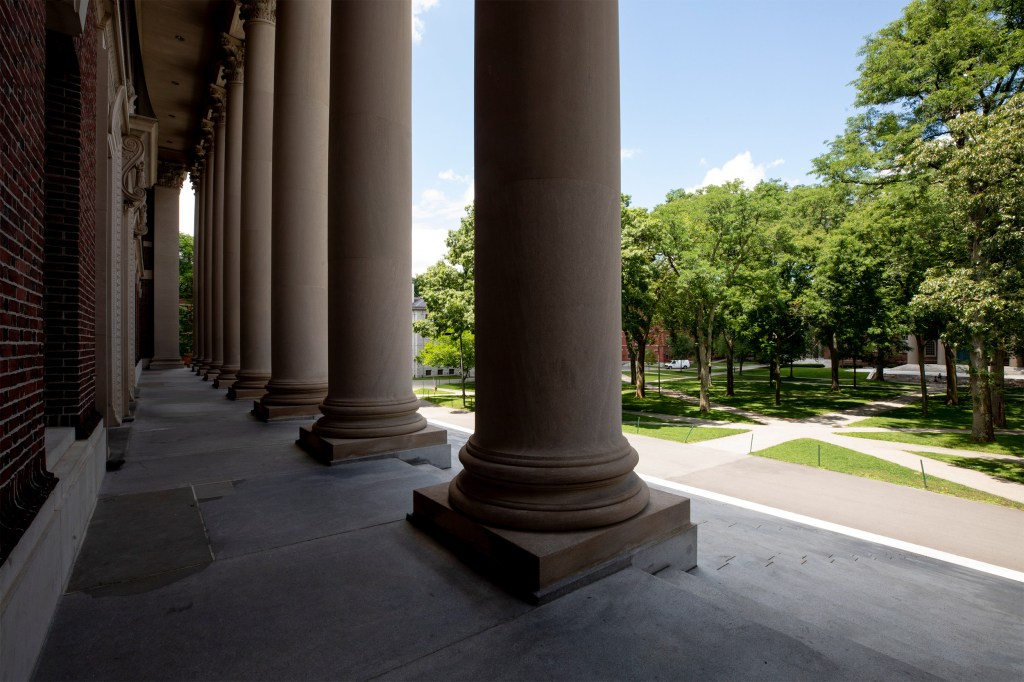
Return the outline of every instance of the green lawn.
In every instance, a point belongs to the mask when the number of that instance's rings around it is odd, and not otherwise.
[[[902,466],[842,447],[811,439],[799,439],[751,453],[757,456],[809,466],[817,466],[819,445],[821,453],[821,468],[833,471],[920,489],[925,487],[920,473]],[[932,492],[1024,510],[1024,504],[994,495],[936,477],[927,476],[927,489]]]
[[[623,423],[623,433],[644,435],[666,440],[683,443],[692,443],[720,438],[741,433],[747,433],[748,429],[713,427],[692,427],[686,426],[650,424],[641,423],[638,430],[636,424],[631,425]]]
[[[465,408],[463,405],[461,394],[451,393],[437,393],[432,389],[417,389],[413,392],[420,398],[435,405],[456,409],[463,409],[471,411],[475,410],[475,401],[473,395],[467,395]]]
[[[831,367],[816,367],[795,365],[793,369],[793,380],[814,380],[831,381]],[[767,380],[769,375],[769,368],[759,368],[757,369],[745,370],[742,376],[763,380]],[[853,375],[852,369],[841,367],[839,371],[839,380],[841,385],[850,384],[852,387]],[[790,379],[790,371],[788,366],[783,366],[782,373],[784,382]],[[858,377],[858,384],[866,382],[865,375],[861,372]],[[737,370],[736,377],[740,377]]]
[[[842,431],[842,435],[875,440],[923,445],[984,452],[994,454],[1006,454],[1024,457],[1024,435],[997,435],[996,441],[987,443],[977,443],[971,440],[969,433],[944,433],[872,432],[848,432]]]
[[[915,452],[914,454],[928,458],[938,460],[958,467],[982,472],[997,478],[1024,485],[1024,461],[985,458],[981,457],[967,457],[929,452]]]
[[[622,389],[622,408],[626,410],[659,414],[664,414],[689,418],[695,418],[742,423],[756,423],[752,419],[725,411],[713,410],[709,413],[702,415],[697,404],[667,395],[659,395],[656,390],[648,389],[646,399],[636,399],[633,387],[627,386]]]
[[[868,403],[892,398],[913,390],[913,386],[885,383],[863,382],[855,389],[850,385],[842,385],[840,391],[832,393],[827,382],[788,381],[783,377],[781,395],[781,406],[774,405],[774,388],[765,381],[750,381],[742,379],[736,374],[735,395],[731,397],[726,396],[724,377],[716,378],[710,392],[711,403],[735,407],[776,418],[803,419],[831,412],[846,410]],[[673,381],[665,386],[684,391],[691,396],[699,396],[699,382],[695,380]]]
[[[969,394],[961,397],[961,406],[947,406],[942,401],[942,396],[930,396],[929,405],[929,414],[927,418],[922,416],[920,401],[856,422],[850,426],[893,428],[949,428],[970,429],[972,418],[972,402]],[[1024,392],[1016,391],[1007,392],[1005,403],[1007,423],[1011,428],[1024,426]]]

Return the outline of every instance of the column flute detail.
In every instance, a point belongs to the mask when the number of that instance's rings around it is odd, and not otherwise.
[[[182,367],[179,346],[179,199],[186,171],[184,166],[162,164],[159,169],[158,180],[154,190],[154,260],[153,269],[154,291],[154,354],[150,364],[150,369],[163,369]]]
[[[240,369],[235,383],[228,391],[229,399],[260,398],[271,375],[271,320],[270,316],[271,282],[273,120],[275,15],[276,0],[242,0],[241,9],[246,37],[244,102],[243,115],[241,232],[240,237]]]
[[[273,189],[271,279],[271,375],[266,395],[254,405],[253,414],[263,420],[314,415],[327,390],[327,150],[329,90],[331,3],[326,0],[277,0],[275,43],[272,185]]]
[[[211,264],[211,322],[210,326],[211,354],[204,380],[214,381],[219,376],[224,357],[224,235],[225,171],[227,163],[226,146],[226,100],[224,88],[217,86],[211,86],[211,93],[215,101],[214,150],[215,159],[212,197]]]

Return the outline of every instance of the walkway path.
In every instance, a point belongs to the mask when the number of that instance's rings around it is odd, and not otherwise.
[[[787,421],[754,415],[762,424],[728,424],[751,432],[694,444],[683,444],[626,432],[626,436],[641,456],[637,471],[648,476],[717,493],[1013,569],[1024,570],[1024,552],[1019,539],[1024,536],[1024,512],[1012,509],[814,468],[750,456],[751,449],[759,450],[800,438],[811,438],[834,444],[918,470],[922,459],[907,450],[934,450],[976,458],[984,453],[861,439],[842,435],[836,428],[904,403],[900,398],[802,422]],[[926,473],[1024,503],[1024,486],[934,460],[925,460]],[[427,405],[420,410],[430,420],[470,433],[474,428],[474,413]]]

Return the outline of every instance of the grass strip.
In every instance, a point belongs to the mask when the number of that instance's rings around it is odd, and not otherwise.
[[[919,489],[925,488],[921,473],[897,464],[835,445],[811,439],[798,439],[751,453],[756,456],[808,466],[817,467],[819,446],[821,454],[821,468],[832,471]],[[927,475],[927,491],[1024,510],[1024,504],[943,479]]]
[[[941,453],[915,451],[914,454],[924,457],[944,462],[960,468],[968,469],[988,474],[993,477],[1015,483],[1024,484],[1024,461],[1009,460],[980,457],[966,457]]]
[[[947,428],[970,429],[972,421],[972,404],[969,396],[963,397],[960,406],[946,406],[941,395],[931,395],[929,402],[929,417],[923,417],[919,400],[907,405],[887,411],[866,419],[855,422],[850,426],[892,428]],[[1014,392],[1005,395],[1005,412],[1008,425],[1024,424],[1024,393]]]
[[[735,413],[717,410],[702,414],[697,404],[668,395],[660,395],[653,391],[648,390],[646,398],[642,399],[636,398],[633,387],[623,387],[622,396],[622,408],[630,411],[651,413],[693,418],[740,423],[757,423],[753,420]]]
[[[688,426],[647,424],[641,423],[638,430],[635,422],[633,425],[623,424],[623,433],[637,434],[682,443],[694,443],[749,432],[749,429],[718,427]]]
[[[874,440],[921,445],[982,452],[993,454],[1003,454],[1024,457],[1024,435],[998,435],[995,441],[984,443],[973,442],[969,433],[920,433],[898,432],[852,432],[840,431],[841,435]]]

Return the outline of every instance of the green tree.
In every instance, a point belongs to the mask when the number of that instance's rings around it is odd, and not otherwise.
[[[446,239],[448,250],[445,256],[416,278],[427,309],[426,319],[413,322],[415,332],[441,345],[458,349],[457,362],[444,363],[450,366],[459,365],[463,405],[466,405],[465,381],[474,364],[473,342],[475,327],[474,304],[474,209],[471,205],[466,207],[466,215],[461,220],[459,228],[450,231]],[[441,353],[441,348],[436,348],[436,353]]]
[[[182,356],[191,355],[194,350],[194,243],[192,235],[179,232],[179,352]]]
[[[646,346],[653,324],[658,313],[662,290],[666,283],[668,270],[662,253],[663,241],[661,225],[653,219],[644,207],[630,207],[630,196],[621,195],[621,281],[622,329],[625,334],[636,398],[644,398],[646,394],[645,376]]]
[[[1024,89],[1024,5],[1018,0],[915,0],[906,7],[901,17],[866,40],[858,79],[856,104],[866,109],[848,122],[846,133],[835,141],[830,152],[815,161],[818,172],[825,176],[872,186],[915,181],[924,176],[946,189],[951,212],[961,225],[961,238],[969,254],[966,262],[952,262],[933,272],[927,295],[944,299],[945,307],[962,317],[958,320],[969,336],[973,415],[972,436],[977,441],[993,440],[992,371],[1006,341],[1006,312],[1016,296],[1013,283],[1019,278],[1006,270],[1019,270],[1019,212],[1006,213],[1001,207],[1017,205],[1021,194],[1015,180],[1021,176],[1019,108],[1019,95]],[[960,287],[960,291],[940,291],[941,287]]]
[[[688,308],[694,319],[694,335],[697,348],[700,380],[700,412],[710,412],[709,389],[711,385],[711,347],[720,328],[722,308],[731,300],[746,268],[761,247],[764,227],[777,218],[779,195],[784,189],[776,183],[761,182],[752,190],[746,190],[738,180],[719,186],[709,186],[691,193],[681,190],[670,191],[667,203],[657,206],[653,215],[665,225],[667,242],[666,259],[673,273],[678,294],[676,304]]]

